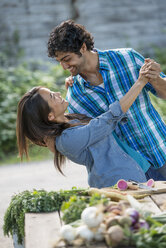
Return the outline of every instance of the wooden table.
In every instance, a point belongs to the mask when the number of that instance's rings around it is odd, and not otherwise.
[[[52,248],[59,234],[59,229],[60,231],[61,224],[59,216],[57,212],[52,212],[54,213],[45,213],[35,214],[27,213],[25,216],[25,248]],[[163,205],[165,202],[165,211],[166,209],[166,193],[163,193],[159,194],[155,194],[151,196],[145,197],[144,200],[146,207],[147,210],[151,210],[155,213],[161,213],[164,209]],[[99,247],[102,248],[106,248],[105,244],[100,244],[90,247],[93,248]]]

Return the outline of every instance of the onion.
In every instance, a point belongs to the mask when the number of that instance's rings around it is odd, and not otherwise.
[[[123,229],[118,225],[114,225],[116,226],[111,226],[108,230],[106,235],[105,236],[106,241],[107,245],[112,246],[110,247],[115,247],[123,240],[125,236],[124,235]]]
[[[139,212],[137,211],[133,208],[129,208],[125,210],[125,213],[129,216],[131,217],[132,225],[136,223],[138,221],[139,217]]]
[[[104,238],[104,232],[106,231],[106,227],[104,223],[101,223],[101,224],[97,230],[94,234],[94,239],[97,241],[102,241]]]
[[[79,236],[87,241],[91,241],[94,237],[94,233],[85,225],[83,225],[79,227],[76,229],[76,235]]]
[[[141,219],[139,220],[140,228],[149,229],[149,225],[145,220]]]
[[[62,226],[60,230],[60,234],[63,240],[64,239],[66,241],[70,242],[74,240],[76,236],[76,233],[75,228],[71,227],[73,226],[67,225],[63,225],[65,226]]]
[[[89,207],[85,209],[84,209],[81,215],[81,218],[86,225],[91,228],[94,227],[95,227],[99,226],[103,219],[103,214],[100,212],[97,211],[99,210],[95,207]]]

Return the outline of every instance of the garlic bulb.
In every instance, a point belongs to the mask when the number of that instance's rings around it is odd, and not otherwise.
[[[85,209],[84,210],[81,215],[81,218],[86,225],[91,228],[94,227],[95,227],[99,226],[103,219],[103,214],[101,212],[100,213],[96,207],[89,207]]]
[[[94,233],[85,225],[83,225],[79,227],[76,229],[76,235],[79,236],[87,241],[91,241],[94,237]]]
[[[73,226],[67,225],[65,225],[61,227],[60,232],[61,237],[66,241],[70,242],[74,240],[76,236],[76,232],[75,228],[71,227]]]

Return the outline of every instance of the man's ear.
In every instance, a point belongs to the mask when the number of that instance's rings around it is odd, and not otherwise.
[[[50,121],[54,121],[55,120],[55,116],[54,116],[53,112],[50,112],[48,115],[48,120]]]
[[[85,43],[83,43],[82,48],[81,46],[80,52],[83,53],[87,51],[87,47]]]

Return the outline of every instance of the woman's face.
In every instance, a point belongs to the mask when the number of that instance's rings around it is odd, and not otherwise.
[[[62,98],[59,92],[55,92],[48,90],[50,89],[44,88],[40,88],[39,91],[39,93],[43,99],[47,102],[51,110],[51,112],[48,117],[49,120],[52,121],[56,120],[57,121],[63,121],[64,119],[64,114],[68,106],[68,102]]]

